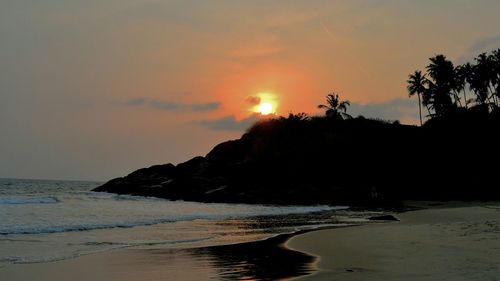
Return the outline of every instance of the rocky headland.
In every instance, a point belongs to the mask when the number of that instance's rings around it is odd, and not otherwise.
[[[249,129],[240,139],[224,142],[215,146],[206,156],[199,156],[178,165],[169,164],[157,165],[137,170],[126,176],[111,180],[94,190],[123,194],[160,197],[169,199],[208,202],[255,203],[272,204],[349,204],[353,205],[392,204],[404,199],[421,200],[485,200],[500,197],[497,178],[500,140],[497,132],[500,124],[498,114],[469,110],[440,118],[434,118],[421,127],[359,117],[344,119],[324,117],[308,117],[302,114],[270,119],[259,122]]]

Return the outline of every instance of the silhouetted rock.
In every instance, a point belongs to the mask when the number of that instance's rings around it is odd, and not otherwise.
[[[387,205],[403,199],[426,200],[486,200],[500,197],[496,176],[500,139],[497,133],[500,124],[498,114],[481,114],[470,110],[434,119],[421,127],[404,125],[359,117],[345,120],[324,117],[300,118],[293,116],[258,122],[239,139],[225,142],[218,145],[204,157],[199,156],[175,166],[171,164],[159,165],[138,170],[124,177],[111,180],[94,190],[118,193],[207,202],[271,203],[276,204],[338,204],[361,205]]]

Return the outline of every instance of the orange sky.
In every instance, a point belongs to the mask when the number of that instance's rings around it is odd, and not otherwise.
[[[405,82],[409,73],[425,67],[428,57],[441,52],[456,62],[464,62],[480,52],[500,47],[499,0],[432,0],[272,1],[163,1],[155,0],[19,1],[9,0],[0,2],[0,129],[3,133],[0,143],[0,177],[72,178],[77,179],[106,179],[125,174],[137,168],[159,163],[184,161],[193,156],[207,153],[219,141],[239,137],[254,119],[251,98],[263,93],[274,94],[277,114],[299,113],[322,114],[316,107],[331,90],[352,102],[350,113],[416,123],[416,101],[407,99]]]

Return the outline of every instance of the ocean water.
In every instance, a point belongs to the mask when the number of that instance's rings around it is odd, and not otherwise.
[[[199,203],[92,192],[91,189],[101,184],[96,182],[38,180],[0,179],[0,266],[15,263],[33,263],[54,261],[121,248],[189,248],[238,243],[262,239],[281,233],[285,233],[338,223],[331,217],[335,212],[347,208],[340,206],[281,206],[234,204]]]

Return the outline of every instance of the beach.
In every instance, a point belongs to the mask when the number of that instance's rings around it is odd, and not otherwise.
[[[500,272],[500,203],[448,204],[395,214],[401,221],[391,222],[375,222],[349,227],[343,227],[304,232],[298,234],[282,235],[266,240],[230,245],[184,249],[139,248],[118,250],[47,263],[13,264],[0,268],[2,280],[159,280],[374,280],[499,280]]]
[[[426,209],[396,214],[400,221],[365,225],[353,227],[316,231],[293,237],[287,242],[286,246],[318,257],[314,265],[318,271],[297,280],[495,280],[500,280],[500,203],[447,203],[441,206],[432,206]]]
[[[159,280],[168,276],[167,280],[232,280],[248,276],[261,276],[272,280],[286,277],[299,276],[309,272],[309,265],[314,261],[314,257],[279,247],[293,233],[336,223],[335,212],[352,213],[344,206],[294,206],[206,203],[168,200],[157,198],[91,192],[98,183],[92,182],[49,180],[0,179],[0,280],[138,280]],[[269,266],[285,260],[287,266],[282,268]],[[273,264],[267,258],[272,256]]]
[[[291,250],[281,246],[294,234],[285,234],[264,240],[242,243],[207,247],[184,249],[167,249],[161,248],[135,249],[122,249],[57,261],[40,263],[20,264],[12,264],[0,267],[0,276],[7,281],[34,280],[38,281],[91,280],[97,281],[114,280],[128,281],[137,280],[262,280],[286,280],[312,272],[311,264],[315,261],[314,257],[300,252]]]

